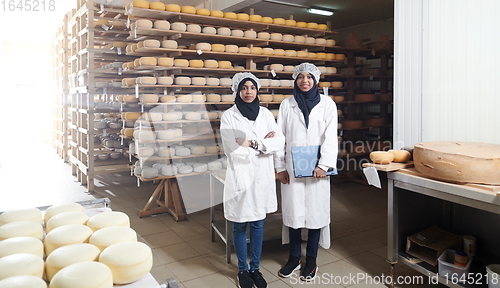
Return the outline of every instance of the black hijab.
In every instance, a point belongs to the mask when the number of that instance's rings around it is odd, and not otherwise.
[[[238,109],[241,113],[243,116],[252,121],[256,121],[255,120],[259,114],[260,106],[259,98],[257,97],[250,103],[248,103],[244,102],[241,98],[241,93],[240,93],[243,86],[247,81],[251,81],[256,88],[258,87],[258,86],[254,79],[250,78],[243,78],[238,85],[238,89],[237,94],[235,98],[235,103]],[[257,94],[258,96],[258,91]]]
[[[297,84],[297,80],[294,81],[294,85],[293,94],[296,101],[298,105],[304,116],[306,127],[308,129],[309,119],[309,115],[311,111],[320,101],[320,95],[319,90],[317,85],[317,81],[314,76],[310,74],[314,81],[314,85],[309,91],[305,92],[300,89]]]

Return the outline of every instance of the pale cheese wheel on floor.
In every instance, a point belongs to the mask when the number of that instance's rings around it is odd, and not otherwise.
[[[292,57],[296,57],[297,55],[297,51],[295,50],[285,50],[285,56]]]
[[[244,33],[243,30],[236,29],[232,29],[234,30],[231,30],[231,36],[238,37],[244,37]]]
[[[159,96],[156,94],[141,94],[140,97],[140,101],[143,103],[157,103],[159,100]]]
[[[225,45],[221,44],[211,44],[211,51],[216,52],[224,52],[225,50]]]
[[[210,34],[211,35],[215,35],[217,32],[217,30],[213,27],[207,26],[202,28],[202,33]]]
[[[220,18],[224,17],[224,13],[222,11],[218,10],[211,10],[210,12],[210,16],[214,17],[218,17]]]
[[[221,27],[217,29],[217,34],[219,35],[226,36],[230,36],[231,34],[231,29],[230,29],[226,27]]]
[[[231,78],[225,77],[224,78],[220,78],[220,85],[223,86],[230,86],[232,85],[232,81]]]
[[[204,60],[204,67],[209,68],[218,68],[219,66],[218,61],[211,59],[206,59],[208,60]]]
[[[70,265],[60,270],[52,279],[50,284],[50,288],[68,288],[66,287],[79,288],[95,287],[102,288],[113,288],[113,275],[110,268],[105,264],[93,261],[88,261],[86,262],[81,262]]]
[[[157,29],[168,30],[170,29],[170,22],[169,22],[165,20],[156,20],[153,25],[153,27]]]
[[[11,222],[0,226],[0,241],[3,240],[15,237],[25,236],[30,237],[34,237],[41,240],[43,239],[43,228],[39,221],[17,221]]]
[[[209,77],[207,78],[206,79],[206,85],[211,86],[216,86],[220,85],[220,81],[219,78]]]
[[[196,10],[196,14],[206,16],[210,16],[210,12],[211,13],[209,9],[201,8]]]
[[[169,76],[162,76],[157,78],[157,83],[160,85],[172,85],[173,83],[173,78]]]
[[[88,221],[89,217],[86,213],[78,211],[68,211],[70,212],[66,212],[55,215],[46,223],[46,233],[48,233],[55,228],[66,225],[75,224],[85,225]]]
[[[192,102],[206,102],[206,96],[203,94],[192,94]]]
[[[58,214],[61,213],[72,211],[76,211],[83,212],[85,208],[81,205],[77,203],[71,202],[66,203],[56,204],[51,206],[45,211],[44,218],[45,223],[53,216]],[[136,119],[140,117],[140,112],[139,115]]]
[[[188,103],[192,102],[193,98],[192,100],[192,95],[187,94],[185,95],[180,95],[176,96],[176,102],[183,103]]]
[[[211,51],[212,49],[212,45],[210,43],[206,43],[202,42],[203,43],[198,43],[195,45],[195,49],[197,50],[206,51]]]
[[[130,220],[128,215],[122,212],[116,211],[109,212],[101,213],[93,216],[88,220],[87,226],[91,228],[94,232],[100,229],[105,227],[116,226],[121,226],[130,227]]]
[[[163,40],[161,46],[162,48],[173,49],[177,49],[178,47],[178,42],[174,40]]]
[[[197,112],[186,112],[184,116],[185,119],[188,120],[194,121],[196,120],[200,120],[201,118],[201,113]]]
[[[196,33],[201,33],[201,26],[196,24],[188,24],[186,27],[187,32]]]
[[[177,12],[181,12],[181,8],[180,5],[176,4],[167,4],[165,5],[165,9],[166,11]]]
[[[66,267],[76,263],[91,261],[97,261],[101,250],[96,246],[92,244],[86,243],[79,243],[75,244],[72,244],[61,247],[55,250],[47,257],[46,262],[46,277],[50,282],[57,272]],[[113,236],[112,234],[107,236]],[[115,237],[118,235],[114,235]]]
[[[305,43],[306,39],[304,36],[298,35],[294,37],[294,42],[301,43]]]
[[[149,9],[159,10],[161,11],[165,11],[165,4],[161,2],[153,2],[149,3]]]
[[[159,40],[153,39],[147,39],[143,41],[143,46],[147,48],[159,48],[161,46],[161,42]]]
[[[174,131],[172,129],[169,129],[165,130],[158,130],[156,131],[157,135],[157,139],[164,140],[170,140],[175,138]]]
[[[187,25],[185,23],[179,22],[173,22],[175,23],[171,23],[170,27],[172,31],[173,30],[183,32],[185,32],[187,28]]]
[[[139,147],[140,148],[136,149],[137,151],[137,155],[140,157],[149,157],[153,155],[154,153],[154,149],[151,147]]]
[[[41,278],[36,276],[30,275],[17,275],[0,280],[0,288],[47,288],[47,285],[45,281]]]
[[[198,68],[202,68],[204,67],[204,63],[203,60],[200,60],[196,59],[194,60],[189,60],[189,67]]]
[[[66,225],[55,228],[48,233],[45,237],[44,243],[45,253],[46,255],[50,255],[53,251],[60,247],[72,244],[81,243],[88,243],[88,241],[93,232],[91,228],[85,225],[75,224],[69,224],[71,225]],[[111,212],[101,213],[104,214]]]
[[[44,263],[43,259],[35,255],[28,253],[19,253],[10,255],[0,258],[0,280],[15,276],[24,275],[30,275],[42,278],[44,270]]]
[[[251,53],[251,49],[248,47],[239,47],[238,49],[238,53],[245,54],[249,54]]]
[[[44,253],[44,246],[42,240],[34,237],[26,236],[19,236],[10,238],[0,241],[0,258],[10,255],[20,253],[26,253],[33,254],[43,259]]]
[[[153,26],[153,22],[150,20],[144,19],[140,19],[135,22],[135,26],[138,28],[152,28]]]
[[[192,14],[196,14],[196,8],[192,6],[181,6],[181,12],[184,13]]]
[[[182,76],[178,76],[180,77],[175,77],[175,79],[174,80],[176,85],[191,85],[191,79],[190,77]]]
[[[160,97],[160,102],[165,103],[177,102],[176,101],[176,97],[172,95],[164,95]]]
[[[267,17],[262,17],[262,18],[261,22],[269,24],[272,24],[273,22],[273,18],[271,17],[269,17],[265,16]]]
[[[112,245],[103,250],[99,258],[99,262],[107,265],[111,270],[113,282],[115,284],[127,284],[138,280],[150,272],[153,264],[153,257],[151,249],[145,244],[141,242],[120,242]]]
[[[249,38],[256,38],[257,36],[257,32],[252,30],[248,30],[244,31],[244,37]]]
[[[30,208],[14,209],[4,211],[0,216],[0,226],[1,226],[8,223],[18,221],[33,221],[41,223],[43,222],[42,214],[40,210],[34,207]]]

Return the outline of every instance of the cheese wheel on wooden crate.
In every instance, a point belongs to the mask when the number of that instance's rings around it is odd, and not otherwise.
[[[176,4],[167,4],[165,5],[165,9],[166,11],[175,12],[181,12],[181,8],[180,5]]]
[[[239,47],[238,49],[238,53],[243,54],[249,54],[251,53],[251,49],[248,47]]]
[[[206,16],[210,16],[210,12],[211,13],[209,9],[201,8],[196,10],[196,14]]]
[[[273,22],[273,18],[271,17],[262,17],[261,22],[269,24],[272,24]]]
[[[27,253],[35,255],[43,259],[44,253],[44,249],[43,242],[39,239],[34,237],[26,236],[19,236],[10,238],[0,241],[0,258],[10,255],[20,253]]]
[[[205,60],[204,61],[204,67],[207,68],[218,68],[219,66],[219,62],[215,60],[209,59]]]
[[[0,280],[0,288],[28,288],[26,287],[33,288],[47,288],[47,285],[45,281],[40,278],[36,276],[30,275],[17,275]]]
[[[173,22],[175,23],[171,23],[170,27],[172,31],[173,30],[183,32],[185,32],[187,28],[187,25],[185,23],[179,22]]]
[[[46,255],[50,255],[53,251],[60,247],[72,244],[81,243],[88,243],[88,241],[93,232],[91,228],[85,225],[75,224],[69,224],[71,225],[66,225],[55,228],[46,234],[44,242],[45,252]]]
[[[148,29],[153,27],[153,22],[151,20],[143,19],[139,19],[135,22],[135,26],[138,28],[148,28]]]
[[[43,259],[35,255],[27,253],[19,253],[10,255],[0,258],[0,280],[15,276],[24,275],[30,275],[42,278],[44,270],[44,263]]]
[[[149,3],[149,9],[159,10],[161,11],[165,11],[165,4],[161,2],[153,2]]]
[[[231,34],[231,30],[229,28],[223,27],[221,27],[217,29],[217,34],[219,35],[226,36],[230,36]]]
[[[370,153],[370,158],[374,163],[379,164],[389,164],[393,161],[394,157],[395,156],[391,153],[384,151],[374,151]]]
[[[176,96],[176,102],[183,103],[188,103],[192,102],[192,95],[187,94],[185,95],[180,95]]]
[[[55,250],[47,257],[46,262],[46,275],[48,280],[51,281],[54,276],[58,272],[62,269],[72,264],[83,262],[92,261],[97,261],[101,250],[94,245],[87,243],[78,243],[76,244],[66,245]]]
[[[257,36],[257,32],[252,30],[248,30],[244,31],[244,37],[249,38],[256,38]]]
[[[34,237],[41,240],[43,239],[43,228],[39,221],[17,221],[11,222],[0,226],[0,241],[10,238],[15,237],[23,236]]]
[[[215,17],[223,18],[224,17],[224,13],[222,11],[218,10],[211,10],[210,12],[210,16]]]
[[[177,76],[179,77],[175,77],[174,81],[176,85],[191,85],[191,79],[190,77],[182,76]]]
[[[55,215],[46,223],[46,233],[48,233],[55,228],[66,225],[73,224],[79,224],[84,225],[88,222],[89,217],[86,213],[78,211],[68,211],[70,212],[66,212]]]
[[[168,30],[170,29],[170,22],[169,22],[165,20],[157,20],[153,23],[153,27],[157,29]]]
[[[192,14],[196,14],[196,8],[192,6],[181,6],[181,12],[184,13]]]
[[[215,35],[216,33],[216,29],[213,27],[206,26],[208,27],[203,27],[202,29],[202,33],[210,34],[211,35]]]
[[[122,212],[116,211],[109,212],[101,213],[93,216],[88,220],[87,226],[91,228],[94,232],[100,229],[105,227],[116,226],[121,226],[130,227],[130,220],[128,215]]]
[[[72,264],[60,270],[52,279],[50,284],[50,288],[64,288],[68,287],[79,288],[88,287],[111,288],[113,287],[113,275],[110,268],[105,264],[93,261],[87,261]]]
[[[187,32],[196,33],[201,33],[201,26],[197,24],[188,24],[186,28]]]
[[[0,226],[1,226],[8,223],[18,221],[33,221],[41,223],[43,222],[42,213],[39,209],[33,207],[31,208],[13,209],[4,211],[0,216]]]

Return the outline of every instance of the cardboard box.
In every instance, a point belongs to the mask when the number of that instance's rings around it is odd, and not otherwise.
[[[460,250],[462,246],[462,237],[460,236],[441,229],[435,226],[424,230],[408,237],[407,238],[406,252],[411,255],[420,259],[434,266],[437,265],[439,256],[447,249],[456,249]]]

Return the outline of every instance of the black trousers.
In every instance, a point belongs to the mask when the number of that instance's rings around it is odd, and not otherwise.
[[[308,238],[306,248],[306,260],[309,261],[313,260],[315,265],[319,246],[320,229],[308,229]],[[290,249],[290,257],[301,259],[301,228],[295,229],[289,227]]]

